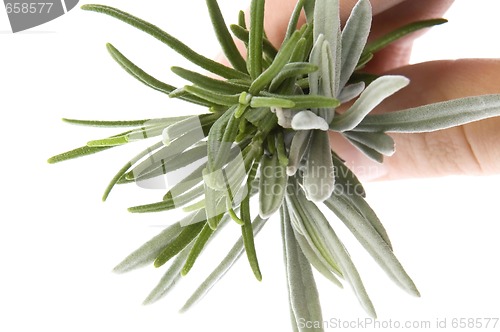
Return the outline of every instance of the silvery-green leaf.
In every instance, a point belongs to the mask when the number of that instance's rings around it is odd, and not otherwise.
[[[291,127],[295,130],[307,130],[318,129],[326,132],[329,128],[328,124],[325,119],[319,116],[308,110],[304,110],[297,113],[293,116],[291,123]]]
[[[297,234],[302,235],[309,245],[317,257],[321,257],[320,260],[326,265],[327,269],[343,279],[343,272],[329,246],[327,245],[325,237],[319,231],[315,224],[312,224],[308,219],[309,217],[298,199],[299,194],[294,194],[301,190],[297,183],[290,188],[288,188],[288,193],[285,198],[288,213],[289,213],[292,225]],[[301,192],[299,192],[301,196],[305,195]]]
[[[309,62],[313,65],[317,66],[319,68],[321,67],[322,55],[322,51],[323,43],[325,38],[323,34],[320,34],[315,40],[315,42],[311,51]],[[319,86],[320,78],[320,73],[318,71],[310,73],[308,76],[309,86],[309,93],[313,95],[318,95],[320,92]]]
[[[350,203],[348,199],[334,194],[329,199],[324,202],[326,206],[332,210],[345,224],[351,231],[359,241],[378,263],[396,283],[400,285],[411,294],[419,296],[419,292],[413,282],[404,269],[388,245],[376,230]]]
[[[341,59],[342,63],[340,81],[340,88],[343,88],[349,79],[356,67],[367,41],[371,26],[372,16],[372,11],[370,3],[368,0],[360,0],[353,9],[351,14],[342,32],[342,52]]]
[[[310,264],[302,252],[297,242],[291,225],[290,218],[285,210],[282,210],[282,227],[284,254],[290,304],[295,318],[308,322],[323,322],[319,296]],[[323,331],[323,327],[315,328],[311,328],[299,325],[297,320],[299,331]]]
[[[342,114],[335,117],[330,125],[330,129],[342,132],[354,129],[363,119],[363,118],[385,99],[395,93],[409,84],[409,81],[406,77],[394,75],[387,75],[378,78],[367,87],[356,101],[347,111]]]
[[[289,162],[287,168],[287,175],[291,176],[295,175],[297,170],[300,165],[301,161],[309,146],[309,144],[312,133],[311,131],[297,131],[293,137],[290,147],[289,154]]]
[[[328,133],[320,130],[315,130],[312,135],[308,157],[306,163],[306,167],[303,176],[303,185],[307,198],[315,202],[321,202],[329,197],[333,192],[335,185],[335,172],[332,159],[332,155],[329,140]]]
[[[114,272],[119,273],[123,273],[131,271],[153,262],[158,255],[182,230],[181,222],[177,222],[167,228],[144,244],[128,256],[113,269]],[[191,215],[183,219],[188,220],[193,216]]]
[[[259,196],[259,215],[263,218],[268,218],[279,209],[283,201],[288,177],[286,173],[286,167],[280,164],[277,152],[272,156],[264,156],[262,159],[260,169]]]
[[[348,138],[349,142],[354,146],[366,156],[371,159],[379,163],[383,163],[384,157],[382,154],[375,150],[370,147],[366,146],[366,145],[355,140],[350,139]]]
[[[180,272],[181,272],[184,262],[188,255],[193,245],[194,244],[190,244],[181,251],[177,256],[153,290],[152,290],[142,304],[151,304],[156,302],[168,294],[168,293],[182,277]]]
[[[364,91],[365,87],[365,83],[363,82],[359,82],[357,83],[351,84],[344,87],[341,92],[338,98],[342,104],[348,102],[357,97]]]
[[[244,250],[243,238],[241,236],[231,249],[227,255],[216,268],[204,281],[195,291],[180,310],[181,312],[185,312],[207,294],[210,290],[226,273],[241,256]],[[264,225],[267,219],[261,219],[260,217],[256,217],[252,224],[254,236],[259,232]]]
[[[380,236],[386,243],[388,247],[392,250],[392,245],[386,230],[385,228],[376,214],[370,206],[365,200],[362,196],[344,191],[337,191],[338,186],[336,189],[335,194],[349,200],[351,206],[355,208],[359,214],[361,214],[373,227],[377,231]]]
[[[327,279],[339,287],[344,288],[342,284],[334,274],[333,274],[322,256],[315,251],[309,244],[303,235],[302,235],[294,228],[295,237],[303,253],[311,265]]]
[[[354,195],[358,195],[362,197],[366,197],[366,193],[364,189],[362,184],[354,173],[345,165],[344,161],[333,152],[332,153],[332,158],[335,170],[335,185],[336,183],[335,189],[344,191],[350,193]]]
[[[322,242],[321,249],[331,254],[339,265],[346,281],[348,281],[352,287],[362,306],[371,317],[376,317],[375,310],[362,282],[358,272],[353,263],[346,249],[333,230],[323,214],[315,204],[307,199],[299,190],[295,195],[286,195],[294,205],[295,210],[299,210],[301,214],[301,221],[309,236],[313,236],[316,240]]]
[[[330,45],[332,54],[334,75],[329,78],[334,89],[336,97],[339,89],[341,66],[341,54],[342,52],[341,47],[342,41],[341,43],[340,13],[339,0],[316,0],[314,15],[314,40],[316,41],[321,34],[325,35],[325,40]],[[320,45],[321,49],[324,45]]]
[[[395,143],[393,139],[388,135],[382,132],[366,132],[349,131],[342,133],[351,140],[354,140],[367,146],[382,154],[386,156],[392,156],[395,151]]]
[[[360,131],[374,131],[414,133],[427,132],[448,128],[496,116],[500,116],[500,94],[493,94],[456,99],[384,114],[367,116],[356,129]]]

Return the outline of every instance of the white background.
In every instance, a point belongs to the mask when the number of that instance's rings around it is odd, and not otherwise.
[[[168,72],[171,65],[187,65],[178,56],[155,40],[115,20],[76,8],[65,16],[24,33],[11,34],[4,9],[0,9],[0,102],[2,137],[0,141],[2,184],[0,239],[0,331],[204,331],[284,331],[289,329],[288,309],[279,235],[279,220],[272,219],[257,238],[257,247],[264,278],[261,284],[255,281],[243,258],[197,307],[183,315],[176,313],[184,301],[233,243],[237,227],[227,227],[221,240],[216,240],[185,280],[164,300],[152,306],[141,306],[141,302],[160,277],[162,272],[151,267],[125,275],[111,274],[111,268],[132,250],[162,229],[158,227],[176,219],[175,213],[132,215],[125,210],[127,206],[161,199],[163,191],[119,187],[105,205],[99,200],[106,183],[137,148],[122,149],[57,165],[48,165],[45,160],[52,155],[83,144],[90,139],[107,136],[115,131],[70,126],[59,121],[61,117],[115,119],[178,115],[191,110],[127,76],[108,55],[104,45],[110,41],[131,59],[159,78],[177,84],[181,82]],[[437,319],[446,319],[449,328],[453,318],[473,318],[500,317],[500,293],[498,263],[499,242],[498,191],[500,176],[490,177],[455,177],[367,184],[368,198],[388,229],[397,255],[414,279],[422,294],[419,299],[409,296],[392,284],[350,236],[339,229],[360,271],[382,321],[430,321],[434,326]],[[434,30],[416,43],[414,61],[470,57],[500,57],[500,46],[498,41],[500,5],[497,0],[458,0],[446,16],[451,22]],[[107,1],[101,3],[117,6],[157,24],[208,56],[215,56],[217,52],[206,15],[203,1]],[[348,320],[366,317],[349,289],[341,290],[317,276],[326,321],[333,317]],[[246,1],[220,1],[228,21],[235,22],[237,10],[247,7]]]

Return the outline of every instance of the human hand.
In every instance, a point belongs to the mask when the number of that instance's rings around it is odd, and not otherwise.
[[[500,139],[500,118],[493,118],[441,131],[421,134],[391,134],[396,143],[397,151],[394,156],[386,158],[383,165],[375,164],[337,134],[331,134],[331,142],[333,149],[346,160],[349,166],[363,178],[390,179],[408,177],[437,176],[456,174],[491,174],[500,172],[500,149],[498,143]],[[500,93],[500,61],[496,59],[464,59],[453,61],[436,61],[412,65],[408,65],[413,42],[421,33],[415,33],[378,52],[365,71],[378,74],[386,73],[403,75],[411,79],[411,84],[381,104],[374,112],[382,113],[447,100],[475,95]],[[439,17],[452,5],[453,0],[426,0],[422,1],[400,0],[371,0],[374,16],[370,38],[376,38],[410,22]],[[270,40],[276,45],[280,45],[287,27],[288,20],[295,4],[296,0],[268,0],[266,4],[266,16],[265,29]],[[341,0],[341,18],[344,23],[357,0]]]

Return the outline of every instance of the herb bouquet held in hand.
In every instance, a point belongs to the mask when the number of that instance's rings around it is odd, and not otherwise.
[[[102,5],[84,5],[83,9],[109,15],[145,32],[185,57],[209,75],[174,66],[172,71],[190,83],[183,87],[175,87],[152,77],[109,43],[107,48],[114,60],[138,81],[173,98],[205,107],[206,111],[198,115],[139,120],[106,121],[65,119],[69,123],[107,127],[124,127],[123,132],[107,138],[90,141],[84,146],[50,158],[52,163],[92,154],[140,140],[155,140],[149,148],[137,154],[120,168],[105,191],[104,201],[116,185],[143,181],[182,169],[190,169],[158,202],[129,208],[132,213],[159,212],[182,207],[186,214],[185,218],[172,224],[131,254],[114,269],[118,272],[125,272],[149,264],[159,267],[169,262],[168,268],[145,302],[152,303],[164,296],[191,269],[206,246],[213,240],[224,225],[241,228],[241,235],[227,255],[182,307],[183,312],[201,299],[244,254],[257,280],[262,278],[254,238],[270,218],[281,221],[281,237],[293,327],[298,330],[300,321],[322,321],[320,302],[313,274],[313,268],[336,285],[349,284],[369,316],[376,316],[375,310],[351,257],[329,222],[333,217],[341,220],[393,281],[409,293],[418,296],[418,290],[394,254],[389,238],[381,222],[365,200],[365,191],[356,176],[330,146],[329,132],[337,132],[370,158],[380,163],[395,152],[394,141],[388,133],[418,133],[434,131],[500,115],[500,95],[485,95],[447,101],[384,114],[370,115],[371,111],[384,100],[411,83],[406,77],[393,75],[377,76],[363,71],[377,52],[398,39],[420,29],[444,23],[442,18],[411,23],[368,43],[373,10],[368,0],[359,0],[342,29],[339,14],[339,0],[299,0],[291,17],[284,41],[278,50],[271,44],[264,31],[264,0],[252,0],[248,18],[241,11],[236,24],[227,26],[216,0],[206,0],[206,6],[222,49],[231,66],[225,66],[198,53],[155,25],[117,9]],[[239,38],[246,47],[246,56],[242,56],[234,41]],[[306,24],[298,26],[299,16],[306,15]],[[332,212],[325,216],[322,205]]]

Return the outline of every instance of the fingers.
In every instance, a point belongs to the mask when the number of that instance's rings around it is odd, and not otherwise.
[[[351,162],[351,167],[365,173],[361,175],[367,178],[391,179],[413,177],[424,177],[457,174],[491,174],[500,172],[500,118],[493,118],[454,128],[426,134],[391,134],[396,143],[396,152],[394,156],[386,158],[383,165],[377,167],[336,135],[332,140],[333,149]],[[411,78],[411,84],[378,107],[376,112],[388,112],[446,100],[476,95],[500,93],[500,60],[478,59],[451,61],[438,61],[409,66],[395,70],[392,74],[400,74]]]

